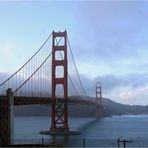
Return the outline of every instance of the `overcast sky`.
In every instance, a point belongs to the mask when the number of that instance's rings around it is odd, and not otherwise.
[[[148,105],[148,2],[136,2],[110,1],[106,2],[96,1],[78,1],[74,2],[70,1],[60,1],[54,2],[50,1],[38,2],[33,1],[29,2],[16,1],[10,2],[0,2],[0,72],[11,73],[15,71],[31,57],[36,50],[40,47],[43,42],[52,31],[62,31],[67,30],[78,69],[82,77],[82,81],[84,81],[84,87],[89,91],[91,85],[95,87],[94,83],[98,80],[102,82],[103,90],[103,96],[110,98],[115,101],[130,104],[137,104]]]

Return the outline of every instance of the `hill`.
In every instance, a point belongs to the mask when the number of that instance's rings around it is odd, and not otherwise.
[[[125,115],[134,114],[132,115],[141,114],[148,114],[148,106],[132,105],[121,104],[113,101],[109,99],[105,98],[101,100],[103,101],[102,102],[104,109],[105,116],[119,115],[123,115],[127,114]]]

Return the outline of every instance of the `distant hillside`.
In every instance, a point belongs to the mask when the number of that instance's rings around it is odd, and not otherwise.
[[[117,103],[109,99],[103,97],[102,102],[104,110],[104,116],[120,115],[129,114],[148,114],[148,106],[132,105],[134,106],[129,105],[125,105],[123,104]],[[49,115],[50,113],[50,105],[29,105],[27,106],[15,106],[15,111],[14,111],[16,116],[42,116]],[[69,105],[69,116],[95,116],[96,110],[96,109],[94,106],[86,104],[72,104],[74,105]]]
[[[105,116],[119,115],[130,114],[135,114],[133,115],[138,114],[148,114],[148,106],[132,105],[128,105],[117,103],[109,99],[105,98],[102,100],[102,102],[104,109]]]

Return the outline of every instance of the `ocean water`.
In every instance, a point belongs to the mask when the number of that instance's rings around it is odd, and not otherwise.
[[[132,140],[134,142],[130,143],[127,143],[126,147],[148,147],[148,116],[144,115],[124,115],[126,116],[121,116],[105,117],[100,119],[92,118],[69,118],[69,126],[71,130],[81,131],[81,134],[76,136],[58,136],[40,135],[39,132],[41,131],[45,131],[49,130],[50,126],[50,116],[28,117],[15,117],[14,124],[14,143],[53,143],[63,144],[68,147],[83,147],[85,142],[85,147],[117,147],[117,139],[122,136],[124,136],[120,139]],[[121,147],[123,147],[123,144],[121,144]]]

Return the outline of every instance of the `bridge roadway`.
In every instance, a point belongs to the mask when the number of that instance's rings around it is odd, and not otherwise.
[[[28,97],[24,96],[14,96],[14,105],[26,105],[41,104],[50,104],[55,103],[55,99],[53,99],[49,97],[30,97],[26,96]],[[89,99],[85,99],[79,98],[81,99],[76,99],[73,97],[69,97],[68,99],[58,98],[56,98],[57,101],[62,102],[66,101],[70,104],[82,103],[92,105],[97,107],[100,106],[100,105],[96,103],[95,99],[93,100],[95,101],[93,101]],[[0,100],[7,100],[7,96],[3,95],[4,96],[0,96]]]

